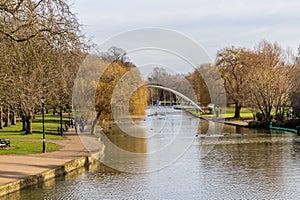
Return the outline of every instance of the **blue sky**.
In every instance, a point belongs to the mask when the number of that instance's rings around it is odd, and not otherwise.
[[[80,21],[84,26],[84,31],[88,37],[92,39],[95,43],[100,44],[113,36],[123,32],[146,27],[155,27],[168,29],[177,31],[191,38],[204,47],[212,58],[214,58],[217,50],[231,45],[251,48],[264,39],[273,42],[277,41],[285,50],[288,47],[292,48],[295,53],[300,43],[300,0],[192,0],[98,0],[73,0],[73,9]]]

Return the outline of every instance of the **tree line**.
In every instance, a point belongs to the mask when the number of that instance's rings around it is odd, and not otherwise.
[[[148,91],[145,86],[138,68],[130,62],[123,49],[113,46],[105,52],[96,53],[92,53],[87,56],[79,71],[75,82],[73,94],[75,99],[73,102],[73,106],[78,117],[85,118],[91,125],[91,133],[94,133],[96,125],[99,123],[103,131],[108,132],[114,121],[119,120],[133,116],[139,116],[144,115],[146,110],[148,97]]]
[[[123,113],[138,114],[143,114],[150,97],[147,88],[140,86],[145,83],[134,64],[130,62],[124,50],[117,47],[111,47],[107,52],[93,55],[89,51],[92,44],[85,38],[78,21],[66,0],[3,0],[0,4],[0,61],[0,128],[4,125],[9,125],[10,120],[13,124],[16,113],[22,118],[24,131],[28,134],[32,133],[31,126],[32,119],[35,113],[41,110],[41,98],[45,97],[47,108],[53,108],[67,103],[71,108],[71,103],[75,78],[78,74],[79,66],[88,54],[96,58],[80,72],[78,82],[85,79],[98,75],[95,71],[101,72],[101,78],[94,82],[84,83],[77,85],[75,93],[80,91],[80,86],[87,84],[89,89],[83,91],[82,102],[89,107],[93,106],[96,114],[95,122],[113,118],[113,108],[118,116]],[[210,94],[218,86],[224,84],[227,95],[227,102],[235,104],[235,117],[239,119],[241,107],[250,107],[261,115],[262,120],[269,121],[272,117],[272,111],[275,110],[275,116],[280,119],[284,114],[286,106],[292,105],[295,113],[300,113],[300,85],[299,81],[300,69],[300,52],[296,56],[274,43],[263,41],[252,49],[241,47],[227,47],[218,51],[215,63],[198,66],[194,71],[187,74],[170,75],[160,68],[155,68],[148,81],[155,82],[173,89],[177,90],[196,102],[206,105],[213,101]],[[116,97],[111,101],[115,88],[125,80]],[[84,98],[93,93],[96,87],[96,95],[91,103]],[[140,87],[133,94],[130,88],[135,85]],[[216,70],[220,72],[221,77],[216,77],[212,72]],[[129,102],[127,105],[121,104],[124,99]],[[164,93],[155,95],[166,96]],[[169,95],[170,99],[176,97]]]
[[[0,118],[6,120],[6,126],[10,119],[14,119],[14,115],[17,114],[22,118],[23,124],[23,128],[28,135],[32,133],[31,123],[35,112],[40,111],[42,97],[46,98],[46,105],[49,107],[55,107],[62,103],[71,105],[71,99],[70,95],[79,64],[83,59],[89,48],[89,43],[81,32],[80,25],[75,15],[71,12],[69,4],[63,0],[5,0],[0,2],[0,53],[1,57],[0,64],[0,98],[1,110]]]
[[[262,41],[252,49],[241,47],[226,47],[218,51],[215,62],[199,66],[193,71],[187,74],[181,74],[173,75],[169,74],[162,68],[155,68],[148,78],[148,81],[166,86],[181,92],[187,96],[197,98],[192,98],[195,102],[199,102],[200,105],[205,106],[212,102],[211,95],[211,91],[219,91],[212,88],[223,85],[226,91],[227,99],[227,104],[235,104],[235,113],[234,118],[240,118],[240,112],[242,107],[248,107],[259,116],[260,120],[268,122],[274,117],[282,121],[286,112],[286,107],[293,107],[294,114],[300,115],[300,83],[299,79],[300,71],[300,50],[298,55],[294,55],[288,50],[284,50],[279,44],[266,41]],[[213,77],[215,71],[219,71],[220,78]],[[194,92],[194,95],[190,92]]]
[[[293,95],[299,93],[299,72],[300,68],[298,56],[294,56],[290,51],[286,51],[276,43],[271,43],[267,41],[262,41],[252,49],[249,49],[237,47],[230,47],[220,50],[217,55],[216,66],[219,70],[224,82],[225,88],[227,92],[229,102],[233,102],[235,105],[235,118],[240,118],[240,109],[243,107],[249,107],[258,112],[262,121],[269,121],[273,118],[272,114],[273,110],[277,119],[283,119],[285,112],[285,108],[288,106],[296,106],[292,101],[300,101]]]

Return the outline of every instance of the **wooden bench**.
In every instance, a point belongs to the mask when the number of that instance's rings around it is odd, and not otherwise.
[[[1,149],[8,147],[10,147],[10,141],[8,140],[3,139],[5,138],[0,138],[0,148],[3,148]]]

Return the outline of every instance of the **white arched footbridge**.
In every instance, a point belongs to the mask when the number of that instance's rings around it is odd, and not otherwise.
[[[205,112],[199,105],[192,101],[192,100],[181,93],[177,91],[167,87],[158,85],[151,84],[147,84],[146,87],[151,88],[155,88],[165,90],[170,92],[180,97],[188,102],[194,106],[200,111],[205,114]]]

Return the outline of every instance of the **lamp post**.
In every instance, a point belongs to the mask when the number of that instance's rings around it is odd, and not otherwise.
[[[70,107],[68,103],[69,118],[69,127],[73,127],[73,125],[71,119],[71,105]]]
[[[46,151],[45,140],[46,142],[45,137],[45,131],[44,116],[44,110],[45,98],[43,97],[41,98],[42,106],[42,121],[43,131],[42,146],[42,152],[45,153]]]
[[[3,103],[1,101],[0,106],[0,129],[4,128],[2,126],[2,107]]]
[[[63,136],[63,127],[62,114],[62,103],[60,106],[60,135]]]

